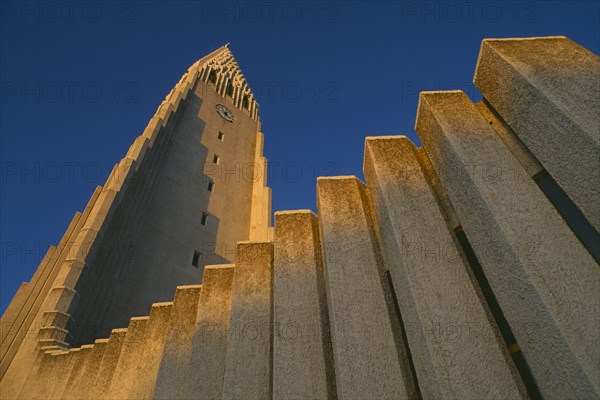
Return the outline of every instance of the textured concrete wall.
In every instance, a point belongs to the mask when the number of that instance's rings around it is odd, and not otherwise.
[[[329,323],[317,216],[308,210],[299,211],[279,212],[275,215],[274,272],[273,307],[274,311],[273,346],[273,399],[326,399],[335,396],[335,381]]]
[[[317,194],[325,270],[326,288],[331,326],[332,344],[335,362],[337,396],[343,399],[362,399],[366,398],[393,399],[409,398],[414,395],[410,374],[403,349],[402,339],[397,318],[387,296],[387,281],[382,280],[382,262],[372,229],[370,217],[364,203],[364,185],[354,177],[320,178],[317,184]]]
[[[98,370],[94,378],[89,377],[89,382],[87,398],[92,399],[100,399],[105,398],[107,393],[110,388],[116,367],[121,354],[122,346],[126,337],[127,329],[115,329],[112,332],[108,341],[103,355],[98,367]]]
[[[189,361],[186,366],[186,377],[185,384],[165,394],[169,398],[175,397],[193,399],[221,399],[223,391],[223,380],[226,366],[228,333],[231,314],[231,296],[234,273],[234,265],[215,265],[206,267],[203,279],[203,287],[198,307],[198,313],[192,340]]]
[[[271,382],[272,320],[273,249],[272,244],[268,242],[239,242],[232,290],[231,311],[227,347],[226,367],[223,386],[223,399],[268,399],[272,397]]]
[[[433,193],[426,180],[415,153],[415,146],[404,136],[367,138],[365,148],[365,175],[382,235],[383,254],[394,284],[423,397],[440,399],[447,398],[481,399],[520,398],[518,373],[512,368],[508,351],[488,319],[466,267],[452,239]],[[474,385],[473,382],[485,382],[485,385]]]
[[[544,395],[548,397],[593,397],[598,395],[600,322],[600,269],[548,200],[463,92],[458,91],[422,93],[417,116],[416,129],[436,171],[452,202],[465,233],[470,241],[508,321]]]
[[[482,41],[474,82],[485,98],[503,118],[530,150],[573,200],[596,229],[600,232],[600,164],[597,157],[600,152],[600,86],[600,57],[565,37],[547,37],[520,39],[490,39]]]
[[[262,204],[262,214],[253,225],[262,232],[269,232],[270,191],[266,185],[266,171],[262,171],[262,181],[254,181],[253,166],[267,163],[256,143],[262,137],[256,104],[252,99],[250,111],[238,109],[232,98],[216,92],[217,88],[198,79],[202,67],[214,57],[231,54],[223,47],[195,63],[166,98],[142,135],[135,139],[125,158],[116,165],[103,188],[93,197],[95,204],[74,231],[65,256],[54,261],[50,267],[41,266],[29,285],[24,286],[2,321],[2,335],[0,373],[4,374],[20,346],[22,339],[31,326],[44,327],[45,331],[39,340],[52,340],[78,346],[108,335],[112,328],[126,325],[131,316],[147,314],[152,303],[172,299],[176,285],[197,283],[201,280],[203,267],[208,263],[235,260],[235,242],[248,239],[250,234],[251,208]],[[235,111],[236,119],[233,123],[225,121],[215,110],[215,104],[224,104]],[[17,364],[25,365],[31,362],[35,344],[33,340],[25,346]],[[24,374],[15,370],[10,379],[18,387]],[[47,324],[47,319],[60,313],[63,320],[56,324]],[[191,265],[194,251],[202,252],[198,266]],[[220,154],[220,165],[211,164],[213,154]],[[200,223],[204,211],[210,216],[205,226]],[[217,132],[225,133],[224,141],[217,138]],[[208,188],[209,179],[215,182],[211,192]],[[71,227],[64,236],[70,236]]]
[[[134,380],[139,367],[138,360],[142,356],[145,342],[145,333],[148,325],[149,317],[136,317],[131,319],[124,339],[122,345],[118,360],[110,360],[116,362],[110,383],[106,382],[109,388],[105,391],[105,398],[123,399],[128,397],[129,393],[136,382]]]
[[[174,303],[170,318],[171,322],[167,328],[167,334],[154,389],[153,398],[158,399],[167,399],[179,397],[178,392],[185,384],[192,346],[192,339],[195,328],[202,285],[197,285],[177,287]]]
[[[182,162],[194,152],[182,145],[198,139],[197,146],[219,153],[222,161],[239,160],[237,150],[256,162],[250,169],[255,173],[266,166],[255,100],[236,119],[247,128],[235,132],[207,105],[216,100],[237,107],[247,90],[223,97],[226,83],[222,75],[216,84],[191,85],[196,75],[185,74],[90,205],[64,237],[74,238],[73,244],[52,250],[30,283],[22,287],[6,315],[13,319],[11,331],[2,333],[3,366],[13,362],[0,383],[2,398],[39,399],[43,398],[320,399],[485,399],[543,397],[549,399],[598,398],[600,383],[600,271],[597,264],[560,215],[561,207],[545,196],[533,179],[548,170],[593,224],[597,211],[585,202],[598,196],[582,192],[595,172],[587,170],[558,171],[571,150],[557,157],[558,165],[548,158],[548,148],[564,139],[564,133],[546,130],[547,145],[533,127],[544,126],[537,107],[546,103],[550,122],[575,130],[575,148],[594,135],[595,123],[581,100],[597,101],[591,84],[597,81],[596,58],[563,38],[483,42],[476,80],[489,94],[476,106],[460,91],[422,93],[415,125],[424,146],[418,149],[404,137],[373,137],[366,140],[364,166],[367,186],[354,177],[319,178],[317,185],[318,215],[308,211],[278,212],[274,231],[270,226],[270,195],[265,176],[236,182],[235,171]],[[235,259],[235,264],[205,266],[202,284],[175,288],[175,278],[185,275],[166,259],[201,237],[200,232],[231,242],[237,232],[262,241],[240,242],[231,257],[217,257],[218,261]],[[221,231],[222,221],[213,220],[198,230],[183,217],[198,204],[185,198],[186,178],[216,175],[212,194],[204,198],[211,216],[226,215],[230,207],[242,207],[228,219],[236,228]],[[144,252],[158,257],[148,262],[148,277],[138,265],[128,271],[141,274],[132,280],[121,263],[110,264],[105,273],[89,266],[111,258],[99,250],[126,242],[128,229],[145,237]],[[175,292],[174,303],[154,303],[148,317],[132,317],[127,329],[113,329],[109,338],[68,350],[81,320],[106,327],[156,298],[171,300]],[[178,192],[174,203],[187,210],[172,210],[161,195],[147,196],[149,187]],[[550,48],[572,53],[581,65],[563,70]],[[147,223],[182,241],[171,248],[156,240]],[[165,214],[151,222],[142,221],[148,210],[165,210]],[[561,95],[560,88],[571,83],[583,92]],[[522,97],[509,104],[506,88],[513,88]],[[190,229],[167,233],[173,221]],[[178,169],[201,166],[179,179]],[[38,324],[32,337],[16,335]],[[226,133],[223,142],[211,134],[221,129]],[[572,186],[564,182],[569,173],[577,175]],[[197,75],[204,80],[214,64]],[[132,168],[137,167],[139,181],[132,179]],[[225,146],[237,132],[234,147]],[[151,266],[163,262],[167,272]],[[528,121],[517,121],[521,112]]]

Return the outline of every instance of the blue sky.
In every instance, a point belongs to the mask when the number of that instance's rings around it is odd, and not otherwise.
[[[1,159],[1,312],[5,309],[21,282],[29,280],[49,245],[58,242],[76,210],[82,210],[96,186],[103,184],[111,169],[143,129],[166,94],[194,61],[228,41],[259,102],[265,140],[265,153],[271,163],[270,174],[274,210],[315,208],[315,178],[320,175],[361,175],[364,136],[404,134],[418,141],[413,129],[419,90],[462,89],[476,102],[481,96],[471,82],[482,38],[565,35],[598,54],[600,46],[599,1],[461,1],[307,2],[303,1],[267,2],[88,1],[84,2],[1,1],[0,75],[1,93],[0,125]]]

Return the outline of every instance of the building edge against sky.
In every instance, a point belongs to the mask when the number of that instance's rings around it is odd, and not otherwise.
[[[224,46],[195,63],[166,98],[147,127],[82,213],[77,213],[59,245],[51,248],[30,282],[22,285],[2,317],[1,383],[3,398],[63,397],[68,398],[190,398],[200,393],[211,398],[347,398],[355,396],[383,398],[504,398],[596,398],[600,392],[600,300],[599,239],[600,122],[596,111],[600,106],[600,58],[565,37],[489,39],[482,42],[474,80],[485,99],[474,105],[462,91],[422,92],[414,126],[424,146],[417,148],[403,136],[371,137],[365,141],[364,170],[366,184],[353,177],[321,177],[317,183],[318,216],[308,211],[277,212],[273,229],[258,106],[228,47]]]
[[[30,282],[21,286],[3,316],[2,323],[14,321],[10,328],[2,330],[2,375],[19,346],[21,337],[33,327],[41,327],[49,344],[82,345],[108,335],[111,329],[126,326],[132,316],[148,314],[153,303],[171,300],[178,285],[200,283],[204,265],[234,262],[236,243],[245,240],[269,239],[271,190],[266,186],[266,159],[262,156],[263,142],[257,103],[229,48],[225,45],[193,64],[162,103],[142,134],[136,138],[126,155],[115,167],[103,187],[98,187],[83,213],[77,213],[59,244],[50,248]],[[223,119],[217,109],[234,113],[234,120]]]

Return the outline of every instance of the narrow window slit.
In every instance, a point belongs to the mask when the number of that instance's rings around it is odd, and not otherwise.
[[[192,261],[192,265],[197,268],[199,267],[199,262],[201,254],[199,251],[195,250],[194,253]]]

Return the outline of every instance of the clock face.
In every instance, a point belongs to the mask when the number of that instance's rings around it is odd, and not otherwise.
[[[216,109],[220,116],[224,119],[229,122],[233,122],[235,121],[235,117],[234,115],[228,108],[221,104],[216,104]]]

